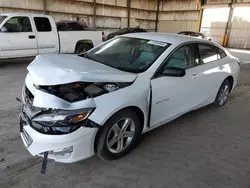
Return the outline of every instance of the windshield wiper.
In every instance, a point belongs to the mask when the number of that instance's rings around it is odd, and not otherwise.
[[[85,58],[90,59],[87,54],[86,52],[84,53],[79,54],[80,57],[84,57]]]
[[[118,65],[113,68],[115,68],[119,69],[119,70],[127,72],[136,73],[140,72],[140,71],[135,69],[121,66]]]

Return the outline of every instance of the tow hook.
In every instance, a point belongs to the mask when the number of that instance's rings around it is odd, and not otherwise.
[[[48,152],[44,152],[44,156],[42,164],[42,167],[41,174],[45,174],[44,175],[46,174],[47,163],[48,153],[50,152],[46,151]]]

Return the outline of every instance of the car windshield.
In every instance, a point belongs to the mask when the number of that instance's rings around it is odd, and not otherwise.
[[[118,37],[98,47],[93,49],[81,56],[85,57],[108,66],[116,68],[120,70],[129,72],[138,73],[143,72],[149,68],[154,62],[170,45],[169,43],[150,40],[133,38],[125,37]]]
[[[0,24],[4,21],[7,16],[0,16]]]

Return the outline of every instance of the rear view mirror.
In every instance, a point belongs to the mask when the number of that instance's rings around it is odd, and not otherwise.
[[[1,29],[1,32],[8,32],[8,30],[4,25]]]
[[[162,75],[166,76],[179,77],[183,77],[186,73],[185,69],[183,69],[175,67],[169,67],[163,71],[162,74]]]

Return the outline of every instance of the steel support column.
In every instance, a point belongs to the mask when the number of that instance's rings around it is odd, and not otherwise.
[[[157,0],[157,10],[156,15],[155,28],[155,32],[159,31],[158,30],[159,14],[160,0]]]
[[[233,2],[233,0],[232,0],[230,4],[229,5],[230,9],[227,22],[226,24],[225,33],[224,33],[222,45],[225,47],[227,46],[229,37],[230,35],[232,23],[232,21],[234,9],[232,6]]]
[[[197,32],[200,32],[201,25],[203,13],[202,3],[201,0],[196,0],[198,5],[199,11],[199,15],[198,20],[197,27],[196,31],[197,29]]]
[[[46,14],[47,12],[47,0],[43,0],[43,14]]]
[[[96,27],[96,0],[94,0],[94,16],[93,23],[95,29]]]
[[[127,26],[129,29],[130,25],[130,14],[131,4],[131,0],[127,0],[127,20],[128,18],[127,22]]]

